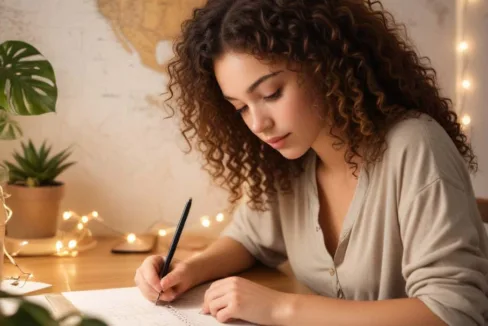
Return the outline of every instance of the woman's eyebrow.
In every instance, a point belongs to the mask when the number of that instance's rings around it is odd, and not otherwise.
[[[246,92],[249,93],[253,92],[260,84],[268,79],[277,75],[283,72],[283,70],[278,71],[268,74],[263,76],[259,78],[249,86]],[[234,100],[234,101],[238,99],[236,99],[225,95],[224,96],[225,99],[230,101]]]

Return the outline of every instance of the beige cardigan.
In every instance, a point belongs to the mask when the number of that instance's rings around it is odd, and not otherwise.
[[[360,172],[357,188],[344,222],[335,256],[331,257],[326,249],[318,220],[319,204],[315,174],[316,155],[309,152],[303,174],[294,181],[292,194],[278,194],[277,199],[268,212],[251,211],[245,203],[237,210],[232,221],[222,233],[242,243],[257,259],[270,266],[275,266],[288,259],[296,277],[320,295],[351,300],[377,300],[408,297],[418,298],[449,325],[488,325],[488,238],[478,212],[469,174],[462,158],[451,140],[437,122],[424,115],[419,118],[410,118],[397,124],[387,135],[387,149],[381,161]]]

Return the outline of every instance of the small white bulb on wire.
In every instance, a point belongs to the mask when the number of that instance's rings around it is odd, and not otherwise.
[[[130,233],[127,237],[127,239],[128,243],[132,243],[131,244],[135,242],[136,240],[136,235],[132,233]]]
[[[163,229],[160,229],[158,232],[159,236],[163,237],[167,235],[167,231]]]
[[[209,217],[207,216],[205,216],[201,218],[201,222],[202,226],[206,227],[207,228],[209,227],[211,223]]]
[[[70,240],[68,244],[68,246],[70,249],[74,249],[77,245],[77,241],[75,240]]]
[[[460,52],[464,52],[468,50],[469,46],[467,42],[465,41],[459,43],[458,49]]]
[[[217,213],[216,219],[219,223],[220,222],[224,221],[224,214],[220,213],[218,215]]]

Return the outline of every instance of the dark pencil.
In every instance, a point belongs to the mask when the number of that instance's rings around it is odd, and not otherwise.
[[[159,271],[159,278],[162,279],[168,273],[173,256],[175,252],[183,229],[192,203],[192,198],[190,198],[186,204],[172,240],[168,254],[164,262],[163,268]],[[156,305],[162,293],[162,290],[158,296],[155,303]]]

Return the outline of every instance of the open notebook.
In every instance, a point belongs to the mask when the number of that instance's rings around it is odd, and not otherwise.
[[[112,326],[150,326],[154,325],[167,326],[202,326],[225,325],[255,325],[241,321],[230,322],[223,325],[210,315],[204,315],[199,313],[201,308],[205,291],[209,285],[207,284],[195,288],[187,292],[179,298],[175,300],[170,304],[161,304],[157,306],[143,297],[137,287],[84,291],[66,292],[62,295],[71,302],[77,309],[85,314],[100,318],[108,324]],[[46,296],[52,307],[54,302]]]

